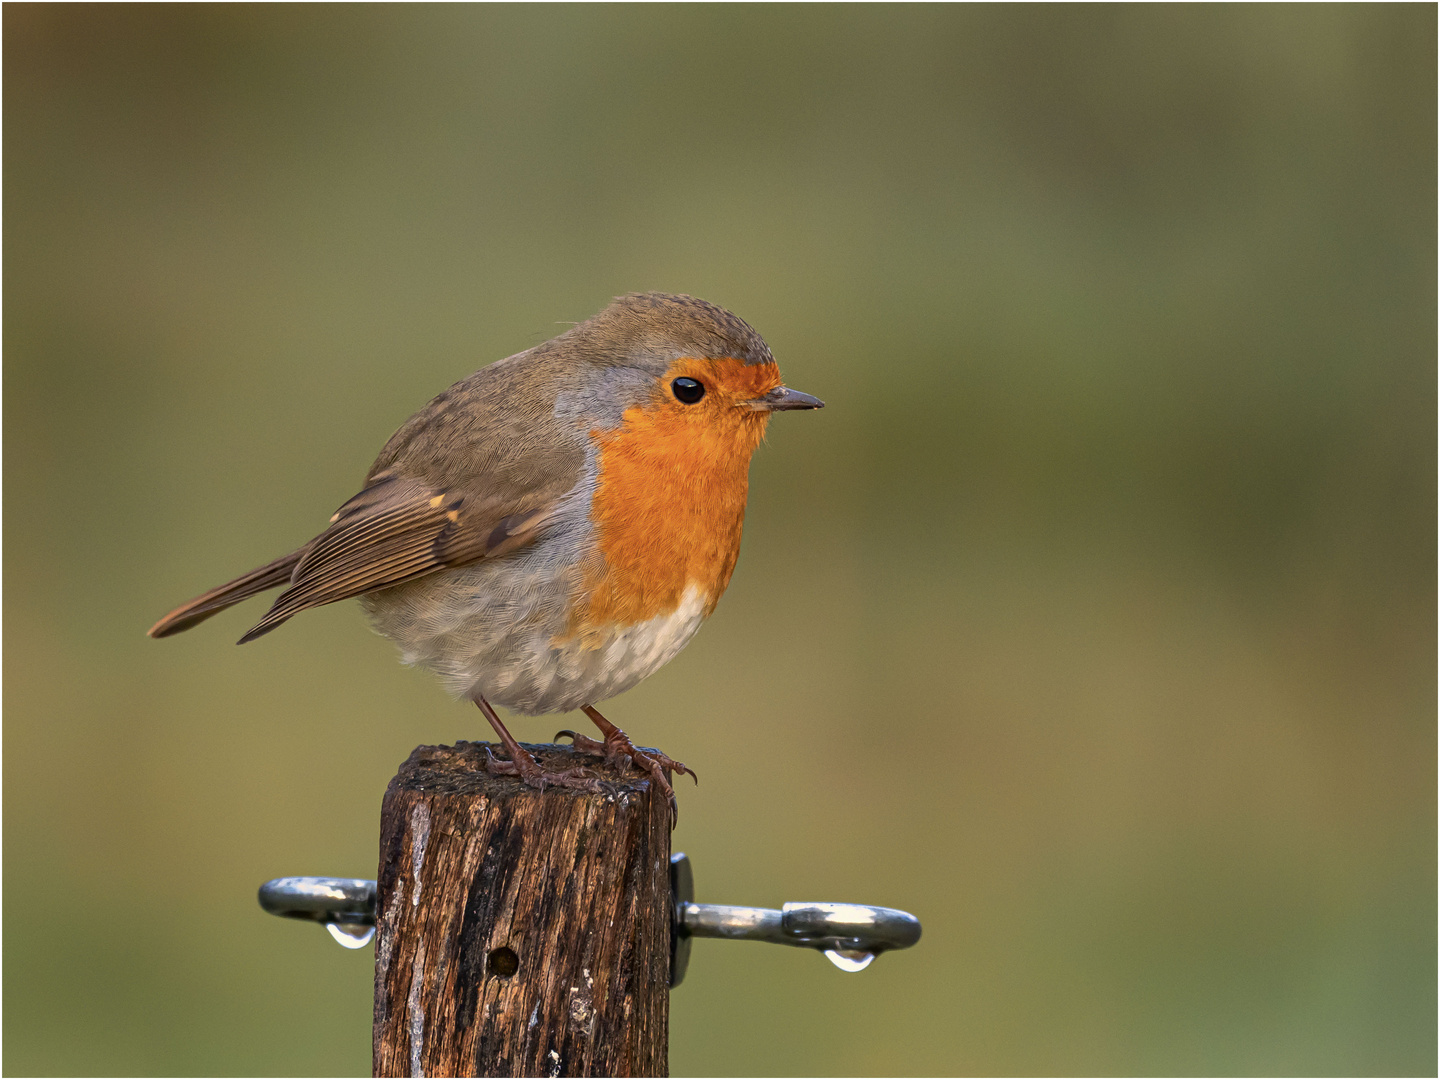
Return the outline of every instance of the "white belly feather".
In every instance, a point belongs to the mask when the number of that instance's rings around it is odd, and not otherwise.
[[[481,562],[463,572],[424,578],[366,598],[365,607],[377,629],[401,647],[403,661],[435,671],[455,697],[480,697],[527,715],[571,711],[623,693],[666,664],[689,642],[706,616],[706,598],[699,586],[688,587],[674,611],[611,632],[597,641],[592,631],[582,640],[563,641],[570,581],[552,579],[537,565],[534,576],[516,575],[512,562],[499,589],[491,565]]]

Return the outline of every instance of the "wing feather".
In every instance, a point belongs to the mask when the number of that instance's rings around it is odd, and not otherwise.
[[[391,472],[376,476],[373,483],[340,508],[327,529],[302,550],[287,589],[279,595],[266,615],[240,639],[241,644],[256,639],[305,609],[389,587],[441,569],[508,552],[536,537],[550,514],[551,506],[531,509],[501,517],[494,506],[469,506],[463,498]]]
[[[147,633],[151,638],[161,638],[189,629],[215,614],[249,597],[287,583],[304,549],[284,556],[205,593],[174,610],[158,621]]]

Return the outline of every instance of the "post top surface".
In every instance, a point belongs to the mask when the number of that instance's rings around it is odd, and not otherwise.
[[[507,756],[499,743],[461,741],[452,746],[419,746],[407,757],[392,782],[392,787],[435,794],[465,796],[484,794],[492,799],[539,793],[515,776],[494,776],[486,771],[486,747],[500,761]],[[604,784],[612,786],[615,793],[640,793],[648,789],[649,777],[621,761],[618,767],[599,757],[578,753],[568,745],[521,743],[546,773],[581,768]],[[588,796],[587,792],[561,787],[546,787],[546,795],[562,794],[571,797]]]

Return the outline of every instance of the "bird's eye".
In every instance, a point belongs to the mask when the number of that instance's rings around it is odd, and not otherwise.
[[[694,404],[700,401],[706,392],[703,384],[693,378],[682,377],[674,380],[671,385],[674,396],[681,402],[687,404]]]

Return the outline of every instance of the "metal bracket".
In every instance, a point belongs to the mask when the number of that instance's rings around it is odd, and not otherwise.
[[[270,880],[260,887],[258,899],[261,907],[270,914],[319,922],[327,928],[336,941],[347,948],[357,949],[369,943],[375,931],[376,882],[371,880],[316,877],[286,877]]]
[[[671,987],[680,985],[688,965],[692,938],[702,937],[761,941],[820,950],[843,971],[861,971],[881,952],[913,946],[921,936],[921,925],[913,915],[896,909],[843,903],[786,903],[781,910],[695,903],[693,874],[688,856],[677,852],[670,859],[671,909]],[[339,943],[354,950],[369,943],[375,932],[376,882],[364,879],[288,877],[267,881],[259,890],[260,907],[272,914],[322,923]]]
[[[691,938],[703,937],[761,941],[820,950],[842,971],[862,971],[880,952],[913,946],[921,937],[921,925],[914,915],[900,910],[876,906],[825,902],[785,903],[781,910],[694,903],[693,874],[688,856],[678,852],[671,857],[670,875],[673,899],[671,987],[679,985],[688,967]]]

